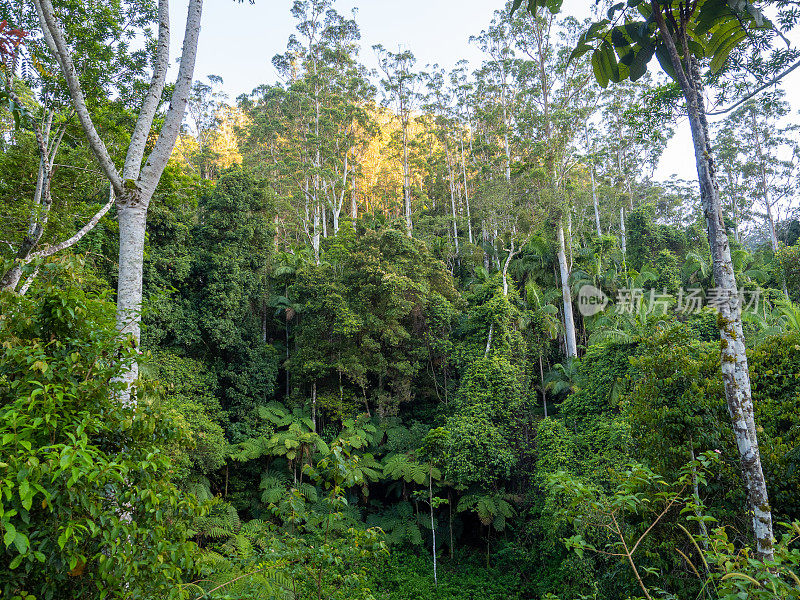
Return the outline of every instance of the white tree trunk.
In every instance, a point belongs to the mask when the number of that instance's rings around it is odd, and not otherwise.
[[[707,223],[709,243],[713,259],[713,274],[720,298],[718,320],[721,344],[721,369],[729,413],[738,450],[756,546],[756,555],[765,560],[772,560],[774,555],[771,510],[761,463],[755,424],[748,364],[745,348],[741,317],[741,307],[718,190],[702,90],[698,66],[691,61],[689,71],[685,71],[657,0],[652,0],[652,8],[684,96],[692,135],[702,204]]]
[[[142,296],[143,257],[145,237],[145,228],[147,208],[134,193],[130,193],[128,198],[118,203],[119,239],[120,243],[119,258],[119,272],[117,302],[117,328],[123,336],[130,335],[138,346],[140,339],[140,328]],[[138,377],[138,365],[135,361],[120,379],[130,387]]]
[[[312,246],[314,252],[315,262],[318,266],[320,263],[320,213],[320,209],[319,205],[315,205],[313,211],[313,223]]]
[[[429,501],[432,537],[433,572],[435,585],[438,585],[437,568],[436,543],[436,537],[433,505],[432,482],[432,474],[429,474]]]
[[[461,149],[462,169],[464,194],[468,231],[468,239],[470,244],[474,244],[473,237],[471,219],[470,205],[468,184],[465,157],[465,151],[463,139],[463,134],[460,139]]]
[[[452,220],[453,236],[456,255],[458,255],[459,251],[457,217],[455,191],[455,172],[452,164],[449,150],[449,146],[445,139],[446,152],[451,202]]]
[[[407,229],[407,235],[411,237],[413,228],[411,208],[410,173],[408,150],[408,117],[404,115],[402,125],[403,147],[403,183],[404,205],[404,211]]]
[[[568,357],[577,357],[577,347],[574,320],[572,306],[571,293],[569,285],[569,270],[567,262],[565,243],[563,222],[559,220],[557,231],[559,245],[558,250],[558,259],[562,292],[564,318],[565,324],[565,333],[566,351]]]
[[[626,254],[626,234],[625,215],[625,211],[624,206],[620,206],[620,216],[621,238],[621,243],[623,255],[624,257]]]
[[[509,265],[511,261],[520,251],[516,250],[513,238],[511,242],[511,247],[508,255],[503,265],[502,272],[502,280],[503,292],[504,296],[508,296],[508,271]]]
[[[135,345],[139,346],[142,292],[143,255],[147,210],[152,196],[174,148],[184,116],[194,74],[203,4],[202,0],[189,0],[183,45],[177,79],[159,135],[143,169],[141,162],[154,117],[160,103],[169,61],[169,4],[167,0],[159,0],[158,9],[159,32],[154,70],[149,88],[142,105],[128,150],[122,176],[117,170],[92,121],[72,58],[50,0],[33,0],[46,44],[56,59],[67,84],[72,102],[91,149],[112,186],[116,197],[120,232],[119,277],[117,301],[117,327],[122,336],[131,335]],[[138,375],[138,366],[134,364],[121,378],[130,387]],[[128,392],[122,400],[127,403],[133,400]]]
[[[593,166],[590,171],[591,179],[592,194],[594,207],[595,220],[597,232],[598,237],[602,237],[602,233],[600,219],[598,198],[596,190],[595,175]]]

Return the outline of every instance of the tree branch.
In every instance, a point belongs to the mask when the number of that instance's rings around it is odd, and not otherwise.
[[[128,150],[123,171],[123,179],[138,179],[147,139],[152,127],[153,121],[161,99],[165,84],[169,60],[170,29],[169,0],[159,0],[158,18],[159,24],[159,31],[154,68],[149,88],[142,104]]]
[[[105,145],[97,132],[87,108],[85,99],[76,70],[59,25],[56,20],[54,9],[50,0],[33,0],[46,43],[61,67],[74,107],[91,149],[104,172],[113,186],[116,193],[121,196],[124,192],[122,180],[116,169]]]
[[[165,117],[161,132],[140,176],[141,187],[148,192],[152,192],[157,184],[174,148],[184,116],[192,83],[196,59],[202,12],[203,0],[190,0],[189,4],[182,52],[177,81],[175,85],[168,111]]]
[[[78,231],[71,237],[58,244],[30,254],[22,264],[26,264],[37,258],[43,258],[51,256],[56,253],[72,246],[82,239],[88,232],[92,230],[113,205],[115,199],[112,186],[107,203]]]
[[[718,116],[723,115],[737,108],[759,93],[772,85],[777,83],[800,66],[800,59],[798,61],[765,83],[760,86],[740,100],[729,107],[722,110],[707,113],[708,116]]]

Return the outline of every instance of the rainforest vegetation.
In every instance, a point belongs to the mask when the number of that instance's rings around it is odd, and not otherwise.
[[[481,64],[419,64],[411,48],[363,47],[357,15],[340,12],[333,0],[294,0],[285,51],[271,59],[278,78],[232,100],[225,92],[224,73],[209,75],[195,69],[203,1],[189,0],[185,22],[171,22],[167,0],[0,0],[0,600],[184,599],[233,600],[800,599],[800,134],[784,78],[800,58],[793,36],[800,11],[793,0],[637,0],[586,3],[581,14],[566,13],[558,0],[498,1],[492,21],[462,35],[483,53]],[[658,179],[656,170],[677,128],[688,126],[692,137],[676,151],[698,170],[692,181]],[[170,36],[184,40],[178,56],[170,56]]]

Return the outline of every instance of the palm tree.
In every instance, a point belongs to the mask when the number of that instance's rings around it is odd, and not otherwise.
[[[556,363],[552,368],[544,377],[546,388],[557,396],[562,395],[568,395],[577,391],[577,382],[580,364],[580,359],[574,358],[569,358],[563,363]]]

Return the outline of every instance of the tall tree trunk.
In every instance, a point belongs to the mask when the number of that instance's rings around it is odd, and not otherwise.
[[[470,244],[473,244],[473,237],[471,219],[470,205],[468,185],[467,176],[464,144],[462,135],[460,140],[461,148],[462,169],[465,205],[467,221],[468,233],[468,239]]]
[[[317,386],[316,382],[312,382],[312,404],[311,408],[312,412],[312,418],[313,430],[317,432]]]
[[[313,213],[313,222],[312,247],[314,252],[315,262],[318,266],[320,263],[320,208],[318,204],[314,206]]]
[[[602,236],[602,233],[600,219],[598,198],[596,190],[596,186],[594,169],[593,165],[590,171],[591,181],[591,185],[594,208],[595,220],[598,238]]]
[[[755,114],[755,110],[750,109],[751,121],[751,125],[754,137],[759,163],[759,170],[761,193],[767,216],[767,221],[771,245],[773,252],[777,252],[778,248],[778,241],[776,231],[775,222],[772,209],[772,205],[770,201],[766,176],[766,169],[761,142],[761,137]]]
[[[757,556],[764,560],[772,560],[774,555],[773,546],[772,518],[766,485],[761,464],[755,424],[749,372],[741,320],[741,307],[721,205],[702,91],[699,69],[688,51],[688,42],[684,32],[680,38],[688,64],[685,70],[657,0],[650,0],[654,15],[667,49],[685,99],[694,147],[702,204],[707,223],[709,243],[713,259],[713,274],[720,298],[718,320],[721,344],[721,369],[728,409],[738,450],[748,504],[751,515]]]
[[[620,222],[621,238],[621,242],[623,257],[626,255],[626,234],[625,215],[625,211],[624,206],[620,206]]]
[[[557,231],[559,247],[558,248],[558,259],[562,292],[564,318],[565,326],[565,338],[567,357],[577,357],[577,346],[570,287],[569,286],[569,278],[570,274],[567,262],[564,233],[563,221],[559,220]]]
[[[547,418],[548,416],[547,403],[545,383],[544,375],[543,371],[542,356],[540,352],[538,361],[540,373],[540,383],[542,394],[543,403],[544,417]]]
[[[430,515],[432,535],[432,544],[433,566],[434,584],[438,585],[437,567],[436,544],[436,535],[433,504],[432,481],[432,473],[429,472],[429,499]]]
[[[410,238],[413,228],[411,206],[410,173],[408,150],[408,116],[403,116],[402,127],[403,157],[403,183],[404,205],[404,212],[407,229],[407,234]]]
[[[445,139],[446,157],[449,180],[451,202],[452,220],[453,236],[456,255],[459,253],[458,230],[455,191],[456,186],[455,177],[455,173],[453,165],[451,161],[451,156],[449,150],[449,145]]]

